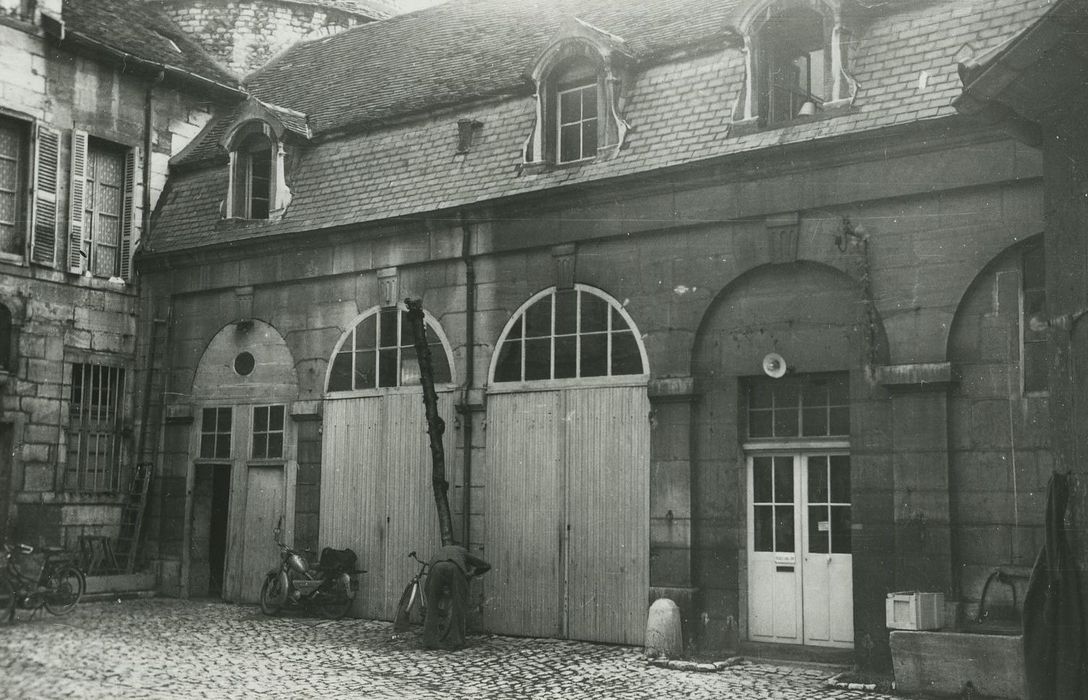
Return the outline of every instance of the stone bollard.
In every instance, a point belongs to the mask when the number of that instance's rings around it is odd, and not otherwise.
[[[654,657],[677,658],[683,654],[683,642],[680,611],[676,603],[668,598],[660,598],[653,602],[649,610],[645,638],[645,652],[647,656]]]

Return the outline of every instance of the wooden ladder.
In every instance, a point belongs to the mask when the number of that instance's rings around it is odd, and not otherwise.
[[[133,573],[139,546],[153,466],[150,462],[141,462],[136,465],[133,476],[122,511],[120,531],[114,553],[125,561],[125,573]]]

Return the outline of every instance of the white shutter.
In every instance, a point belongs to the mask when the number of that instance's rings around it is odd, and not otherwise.
[[[88,267],[86,256],[90,253],[89,249],[85,250],[85,235],[88,229],[85,219],[85,199],[87,148],[88,136],[85,131],[73,130],[72,135],[68,248],[68,263],[69,271],[78,274]]]
[[[133,247],[139,236],[139,222],[136,213],[136,175],[140,160],[140,149],[136,147],[128,150],[125,156],[124,175],[124,196],[122,212],[122,225],[120,247],[120,276],[128,282],[131,277],[131,261]]]
[[[35,142],[35,166],[31,258],[32,262],[55,266],[56,246],[58,169],[60,137],[60,132],[44,125],[38,125]]]

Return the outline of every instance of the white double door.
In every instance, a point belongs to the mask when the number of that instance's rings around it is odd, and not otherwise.
[[[754,454],[748,457],[748,638],[753,641],[837,647],[853,647],[850,456],[842,451]]]

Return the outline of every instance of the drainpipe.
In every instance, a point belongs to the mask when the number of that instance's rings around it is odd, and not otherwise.
[[[472,462],[473,414],[470,404],[470,392],[474,384],[475,308],[475,273],[471,250],[472,240],[471,226],[463,209],[460,213],[460,222],[462,230],[462,243],[461,254],[465,267],[466,350],[466,369],[465,382],[460,405],[458,409],[462,419],[463,454],[462,529],[462,544],[467,548],[470,542]]]

